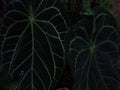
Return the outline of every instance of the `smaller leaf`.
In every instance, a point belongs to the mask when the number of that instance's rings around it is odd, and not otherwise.
[[[91,1],[89,0],[83,0],[82,4],[83,2],[83,14],[86,15],[93,15],[93,12],[91,8]]]

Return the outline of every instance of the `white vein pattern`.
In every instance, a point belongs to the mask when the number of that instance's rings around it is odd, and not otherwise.
[[[83,26],[86,26],[82,24],[82,22],[76,24],[75,27],[71,28],[74,29],[68,33],[68,35],[72,35],[68,45],[69,49],[69,59],[75,63],[71,63],[73,67],[72,67],[74,70],[75,84],[74,82],[73,90],[100,90],[100,88],[103,90],[112,90],[114,89],[110,86],[118,83],[118,80],[111,74],[115,75],[113,61],[115,61],[118,56],[118,46],[115,42],[111,40],[113,32],[114,33],[118,33],[117,29],[112,24],[108,22],[106,23],[108,17],[110,20],[111,16],[106,13],[101,12],[100,14],[96,15],[93,21],[90,22],[96,25],[93,25],[93,28],[87,28]],[[85,24],[92,25],[92,24],[86,22]],[[96,31],[94,33],[90,33],[94,30]],[[113,55],[116,54],[116,56]],[[100,23],[99,21],[100,19]],[[79,31],[79,35],[78,33]],[[104,34],[105,32],[105,36]],[[73,55],[74,53],[74,57]],[[97,26],[99,27],[96,27]],[[108,73],[110,74],[107,74]]]
[[[39,90],[40,88],[43,90],[52,90],[53,86],[51,85],[56,82],[52,82],[54,81],[58,81],[56,80],[58,76],[58,75],[62,73],[64,65],[64,47],[61,38],[60,33],[62,32],[63,33],[67,26],[63,16],[62,15],[60,10],[55,6],[57,2],[57,0],[52,0],[52,3],[49,4],[49,0],[37,0],[31,5],[26,6],[26,1],[19,0],[15,0],[9,4],[13,6],[13,9],[10,9],[6,14],[3,21],[4,25],[8,27],[5,34],[0,34],[5,36],[1,46],[1,53],[2,61],[6,63],[4,64],[5,66],[7,62],[9,63],[8,70],[10,75],[14,78],[14,76],[19,76],[18,74],[22,74],[19,72],[23,72],[22,76],[19,77],[21,78],[16,90]],[[44,18],[41,18],[43,14],[49,12],[48,14],[49,16],[50,11],[54,11],[57,13],[51,12],[54,15],[48,19],[48,20]],[[62,22],[58,25],[54,23],[54,20],[58,18],[59,17],[61,17],[58,19],[58,23],[60,18]],[[14,22],[9,25],[8,26],[9,21],[6,22],[6,18],[8,18],[9,17]],[[57,41],[58,42],[56,46],[52,46],[55,45],[53,40]],[[60,63],[58,64],[59,61],[54,58],[56,57],[60,59]],[[21,7],[17,8],[17,4],[21,5]],[[56,49],[60,49],[61,52],[57,52]],[[13,48],[9,48],[10,46],[11,44]],[[49,27],[52,32],[52,34],[49,30]],[[58,30],[58,28],[61,28],[61,31]],[[65,26],[63,30],[62,31],[63,26]],[[61,47],[57,47],[58,44]],[[7,47],[10,49],[5,49]],[[59,73],[56,71],[59,70]],[[22,8],[22,9],[19,8],[23,7]]]

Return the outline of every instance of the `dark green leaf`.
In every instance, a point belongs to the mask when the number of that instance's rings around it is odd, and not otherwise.
[[[6,11],[4,19],[2,23],[2,28],[0,31],[1,36],[2,40],[1,49],[1,61],[4,65],[4,67],[8,75],[9,75],[14,79],[19,80],[19,82],[16,88],[18,88],[15,90],[52,90],[55,88],[56,84],[61,76],[64,66],[64,49],[61,36],[64,32],[66,29],[66,23],[61,13],[60,5],[60,1],[56,0],[31,0],[31,2],[28,1],[30,0],[12,0],[6,9]],[[10,84],[14,86],[12,83]],[[56,7],[58,6],[59,8]]]
[[[118,48],[116,42],[114,42],[113,38],[117,37],[115,33],[119,34],[118,33],[118,31],[116,28],[114,24],[114,20],[110,14],[106,13],[106,11],[99,7],[97,7],[94,11],[94,16],[90,16],[94,19],[84,19],[75,25],[72,30],[68,32],[66,42],[65,44],[67,55],[68,53],[67,57],[70,63],[73,70],[74,77],[75,81],[74,83],[73,90],[117,90],[118,87],[117,72],[115,65],[116,61],[117,63],[118,55]]]

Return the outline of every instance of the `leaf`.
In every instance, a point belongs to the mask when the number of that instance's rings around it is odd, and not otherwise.
[[[66,23],[63,16],[61,12],[62,12],[60,6],[60,1],[54,0],[36,0],[32,1],[32,0],[29,3],[29,0],[12,0],[6,9],[6,11],[3,22],[2,23],[2,29],[0,30],[1,38],[2,38],[0,50],[1,53],[0,60],[4,65],[4,68],[8,75],[9,75],[14,79],[18,80],[19,82],[16,90],[40,90],[38,89],[45,90],[52,90],[55,88],[56,84],[60,78],[63,71],[65,61],[64,60],[64,56],[63,37],[64,32],[66,29]]]
[[[115,66],[118,58],[118,48],[116,42],[114,42],[113,38],[117,36],[114,35],[116,35],[115,33],[119,34],[119,33],[115,26],[113,17],[110,14],[106,13],[106,11],[100,7],[96,7],[94,11],[94,16],[89,17],[91,18],[86,18],[80,21],[72,28],[72,30],[67,33],[66,38],[65,48],[66,47],[67,58],[71,65],[71,66],[75,81],[74,82],[73,90],[117,90],[118,86],[117,74],[117,70]]]
[[[82,4],[83,8],[82,6],[83,10],[83,14],[86,15],[93,15],[93,12],[91,8],[91,1],[89,0],[83,0],[82,2],[83,6]]]

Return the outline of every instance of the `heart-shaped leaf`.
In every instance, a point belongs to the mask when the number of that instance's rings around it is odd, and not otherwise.
[[[63,34],[66,29],[66,23],[61,12],[60,4],[61,2],[57,0],[11,0],[8,5],[2,24],[2,28],[0,31],[0,36],[2,41],[0,49],[1,55],[1,61],[4,65],[4,67],[7,73],[8,74],[14,79],[18,79],[19,81],[18,85],[16,90],[54,90],[55,87],[62,73],[64,66],[64,49],[62,41]]]
[[[118,58],[118,48],[116,42],[114,42],[113,38],[118,37],[115,35],[119,34],[114,23],[115,21],[113,18],[113,17],[100,7],[97,7],[94,11],[94,15],[92,16],[88,16],[88,18],[81,21],[74,26],[71,31],[68,32],[66,41],[65,45],[67,49],[66,48],[66,52],[68,55],[67,57],[70,63],[73,70],[74,77],[75,81],[74,83],[73,90],[117,90],[118,86],[117,73],[116,69],[115,64]]]

